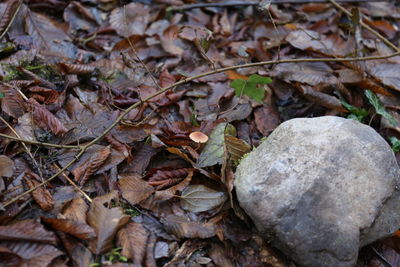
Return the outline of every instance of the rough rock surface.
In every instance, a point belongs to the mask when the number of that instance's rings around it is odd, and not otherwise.
[[[393,153],[385,140],[370,127],[353,120],[330,116],[316,118],[294,119],[284,122],[258,148],[243,159],[237,169],[235,181],[235,186],[240,205],[252,219],[259,231],[276,246],[302,266],[335,266],[355,266],[359,248],[376,240],[385,237],[394,232],[400,227],[400,192],[398,188],[400,181],[400,171]]]

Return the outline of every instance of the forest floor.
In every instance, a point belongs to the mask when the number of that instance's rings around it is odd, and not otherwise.
[[[352,118],[372,126],[390,143],[395,152],[400,152],[400,30],[400,7],[397,1],[327,1],[323,3],[294,0],[260,6],[246,1],[204,3],[200,6],[192,5],[194,1],[172,0],[85,0],[73,1],[51,0],[0,0],[0,204],[0,266],[281,266],[297,266],[260,237],[238,204],[233,187],[235,167],[243,156],[257,146],[281,123],[292,118],[331,115]],[[400,266],[400,236],[395,236],[368,246],[360,252],[358,266]]]

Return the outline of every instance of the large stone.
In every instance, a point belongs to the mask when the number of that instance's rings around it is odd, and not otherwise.
[[[240,205],[252,219],[259,231],[274,245],[302,266],[328,267],[355,266],[359,248],[365,245],[387,236],[396,231],[400,225],[400,196],[398,188],[400,172],[394,155],[386,141],[370,127],[353,120],[330,116],[315,118],[293,119],[282,123],[261,145],[242,160],[236,171],[235,186]]]

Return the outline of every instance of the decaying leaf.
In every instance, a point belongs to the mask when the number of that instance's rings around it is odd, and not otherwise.
[[[26,17],[26,30],[32,38],[34,45],[42,54],[47,56],[53,60],[51,61],[58,61],[62,59],[66,60],[75,58],[77,51],[77,47],[74,46],[70,37],[62,30],[61,25],[47,17],[41,14],[29,11]]]
[[[89,239],[94,238],[96,235],[94,231],[90,226],[85,223],[83,223],[76,221],[67,219],[47,218],[42,218],[42,221],[49,225],[53,228],[59,231],[70,234],[78,238],[86,240]]]
[[[33,99],[28,100],[32,104],[33,112],[33,117],[38,126],[52,131],[55,135],[61,135],[67,132],[68,131],[66,127],[62,124],[60,120],[44,107],[38,103]]]
[[[63,211],[63,216],[67,219],[75,221],[82,223],[86,223],[86,216],[89,209],[88,205],[87,205],[82,197],[75,197]]]
[[[148,237],[149,237],[149,233],[143,225],[135,222],[132,222],[128,224],[118,232],[118,242],[122,248],[121,254],[126,257],[133,260],[134,264],[138,266],[141,266],[145,255]]]
[[[92,155],[85,161],[80,165],[75,167],[72,173],[74,175],[76,182],[77,180],[80,185],[82,185],[89,179],[91,175],[95,173],[105,161],[111,153],[110,147],[107,146],[102,149],[97,151]]]
[[[227,135],[226,134],[225,139],[226,147],[232,161],[236,163],[242,158],[244,154],[248,153],[251,149],[250,145],[249,145],[244,141],[240,139],[233,136]]]
[[[95,254],[100,254],[106,252],[112,248],[114,238],[118,230],[122,227],[128,222],[130,217],[124,214],[122,208],[118,207],[108,208],[104,206],[104,200],[108,200],[109,196],[107,194],[106,196],[95,198],[91,204],[87,219],[89,224],[95,231],[97,237],[89,242],[89,246],[90,250]]]
[[[216,228],[215,224],[207,222],[205,223],[188,221],[187,218],[172,215],[168,215],[163,222],[164,225],[168,232],[170,232],[180,238],[209,238],[215,235]]]
[[[181,207],[186,210],[194,212],[201,212],[209,210],[221,205],[227,200],[227,195],[223,192],[216,191],[203,185],[190,185],[183,190],[181,196]]]
[[[133,176],[125,176],[121,179],[119,181],[119,186],[122,192],[122,196],[127,200],[128,200],[131,205],[134,205],[147,198],[155,191],[154,187],[150,185],[144,180],[141,178],[131,175]]]
[[[56,244],[56,236],[54,233],[47,230],[43,227],[43,225],[36,221],[32,220],[24,220],[10,225],[4,226],[0,226],[0,240],[15,241],[25,241],[38,242],[52,244]]]
[[[149,6],[138,3],[131,3],[120,8],[114,9],[110,16],[110,23],[113,28],[117,31],[117,33],[124,37],[128,37],[132,35],[143,35],[150,20],[150,10]]]
[[[218,164],[222,164],[224,156],[225,147],[225,135],[230,135],[235,136],[236,132],[235,128],[231,125],[226,123],[222,123],[217,125],[211,133],[209,139],[207,143],[199,157],[197,164],[200,167],[205,167],[214,165]]]
[[[372,75],[378,79],[384,84],[398,91],[400,91],[400,64],[394,63],[384,63],[382,64],[378,64],[374,67],[373,67],[371,71],[371,75]]]
[[[43,185],[35,190],[31,193],[33,198],[43,210],[48,211],[52,210],[54,206],[54,201],[51,194],[50,193]],[[29,189],[31,189],[40,184],[40,178],[35,174],[31,172],[29,172],[24,176],[24,180],[27,185]]]
[[[0,155],[0,177],[10,177],[13,175],[14,171],[14,162],[8,157],[4,155]]]

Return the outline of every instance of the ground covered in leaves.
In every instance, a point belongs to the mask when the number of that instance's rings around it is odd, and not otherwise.
[[[392,144],[395,152],[400,151],[400,94],[400,56],[366,61],[307,62],[308,59],[388,56],[396,51],[390,42],[399,45],[400,9],[396,1],[341,4],[353,17],[329,3],[302,3],[192,8],[180,11],[177,7],[194,1],[170,0],[153,0],[132,1],[98,0],[62,1],[9,0],[0,2],[0,102],[0,266],[276,266],[296,266],[290,260],[271,247],[258,234],[238,205],[233,186],[235,167],[242,157],[265,138],[282,122],[291,118],[333,115],[353,118],[372,126]],[[359,266],[400,266],[400,238],[395,236],[367,247],[360,252]],[[269,60],[265,65],[219,71],[209,75],[199,75],[216,69]],[[271,61],[306,59],[281,65]],[[364,29],[366,25],[379,32],[383,39]]]

